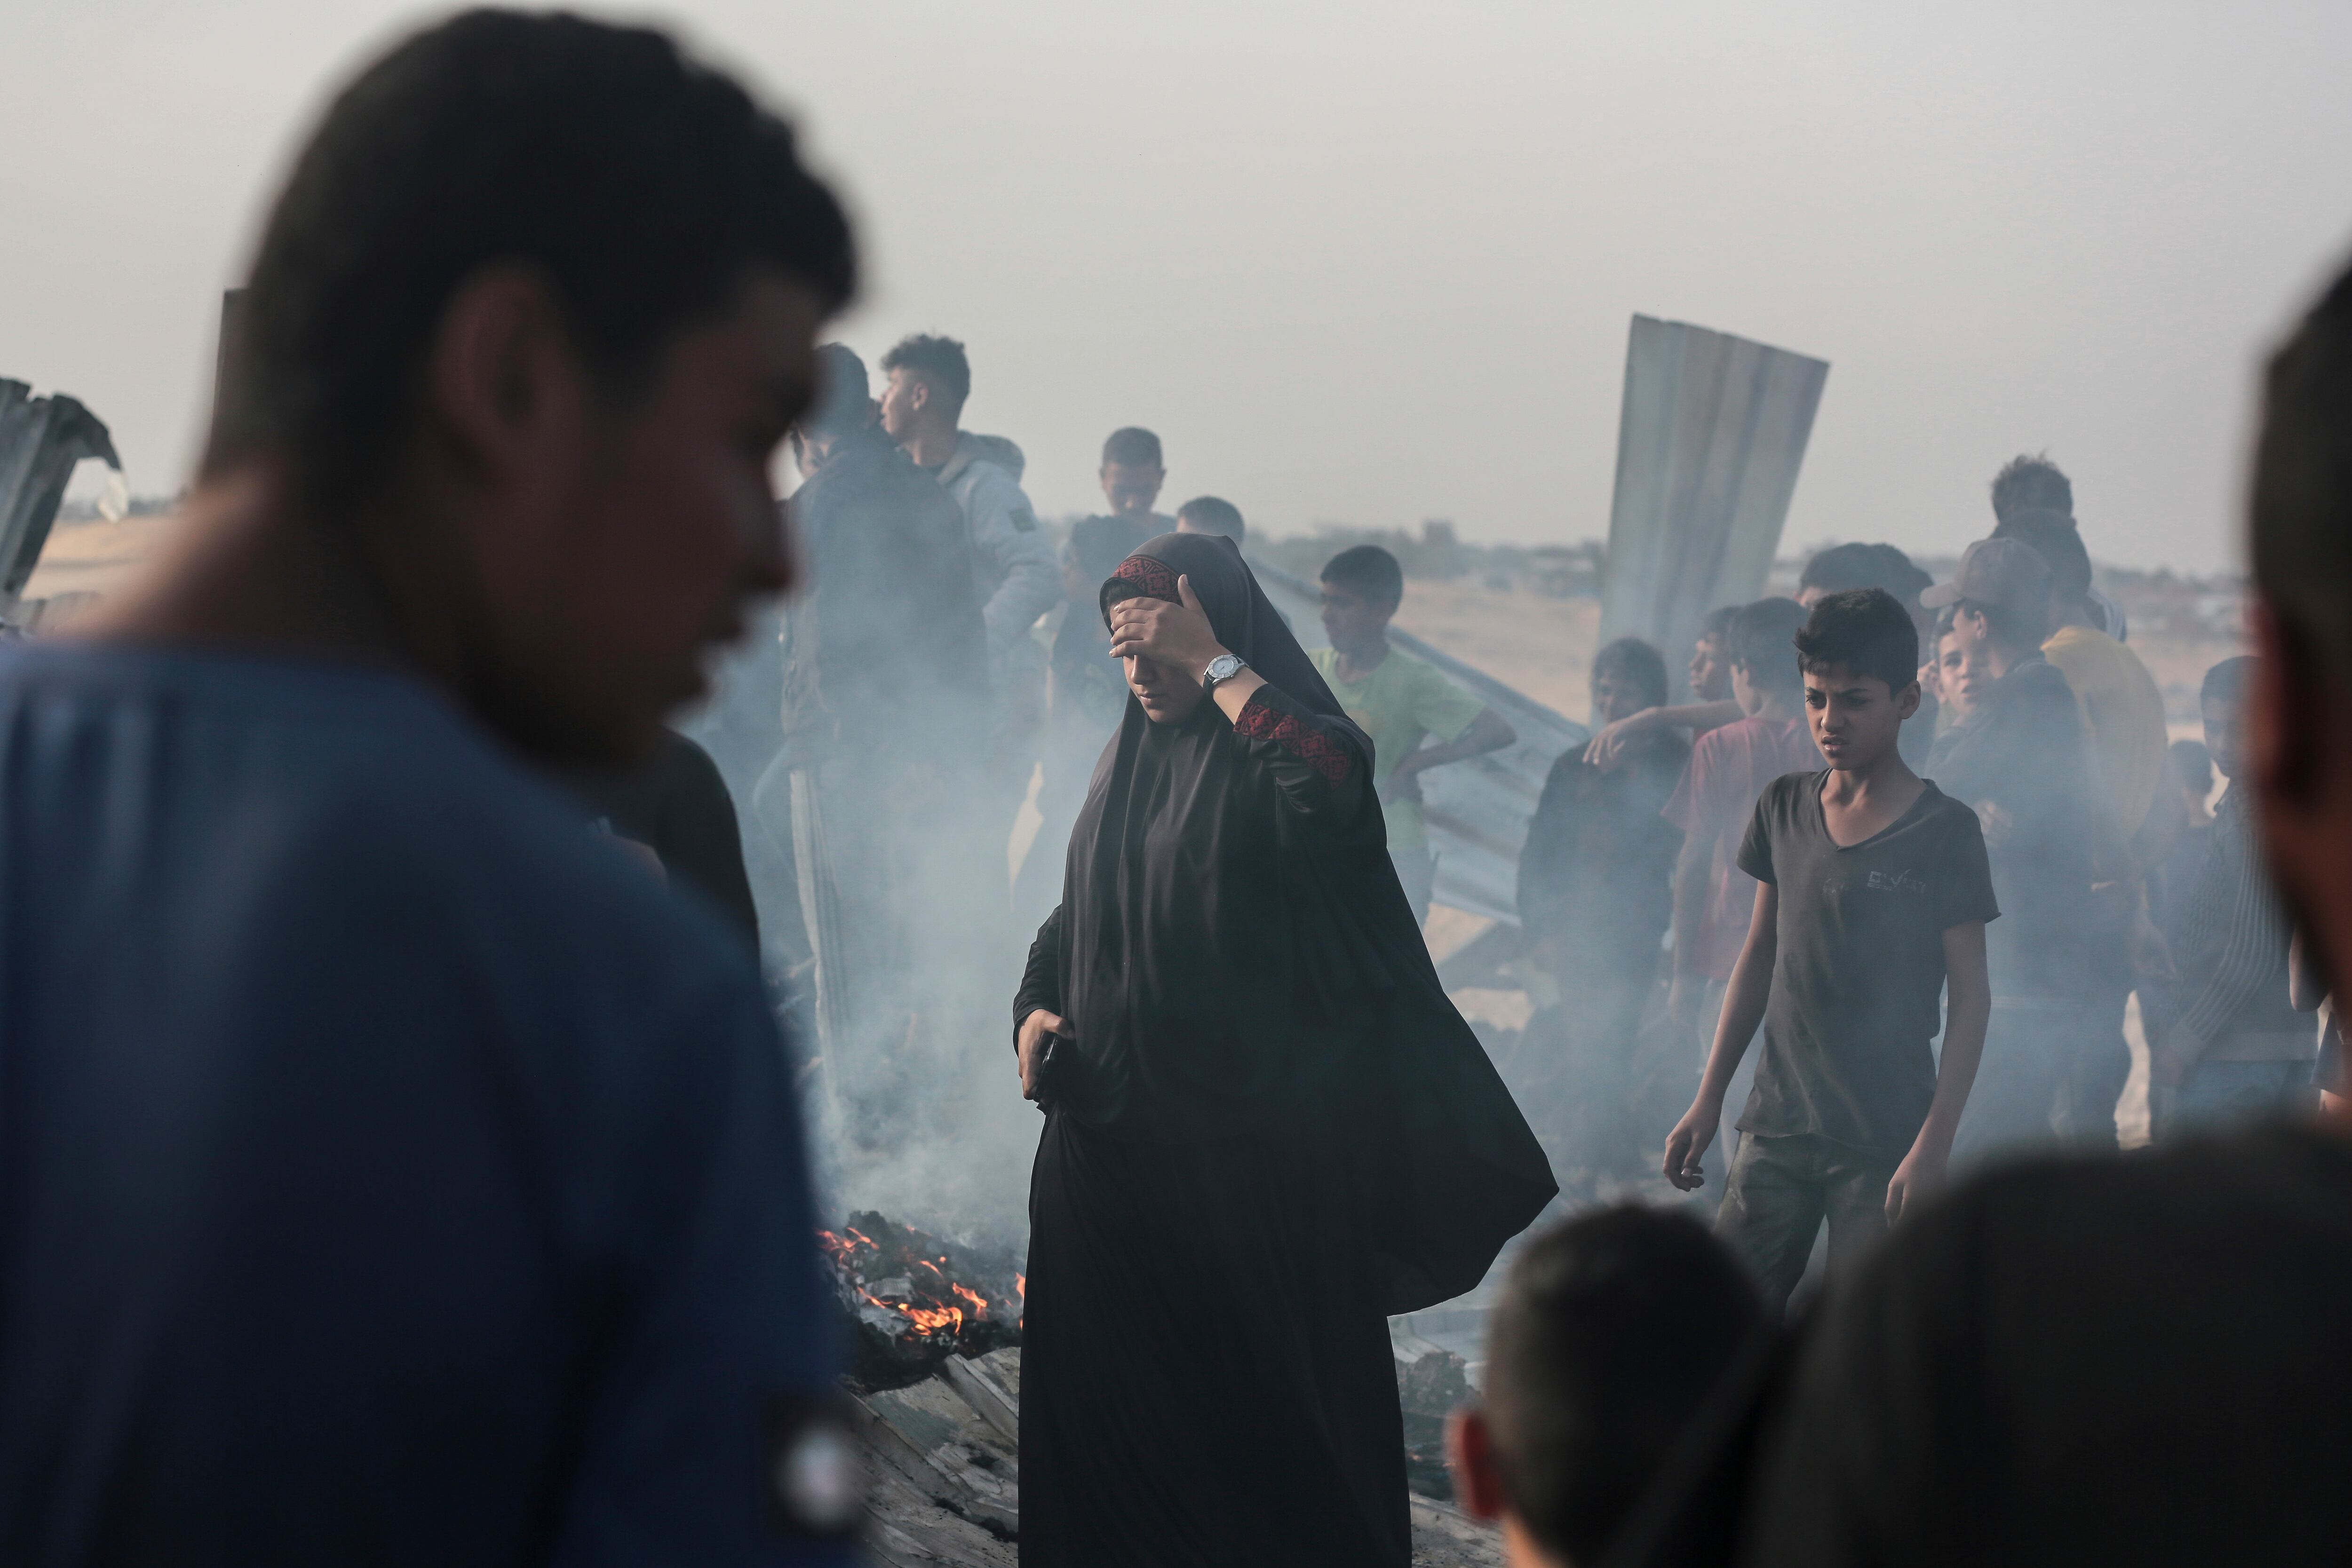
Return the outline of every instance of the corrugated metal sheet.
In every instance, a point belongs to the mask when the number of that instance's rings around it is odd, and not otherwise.
[[[0,378],[0,613],[13,607],[35,569],[75,465],[85,458],[98,456],[118,470],[121,466],[106,427],[76,399],[61,395],[35,399],[26,382]]]
[[[1759,598],[1780,538],[1829,369],[1828,362],[1691,325],[1634,316],[1630,334],[1601,631],[1603,641],[1632,633],[1650,640],[1666,653],[1669,668],[1676,668],[1709,609]]]
[[[1485,673],[1392,626],[1389,634],[1392,644],[1432,663],[1507,719],[1517,732],[1517,742],[1502,750],[1423,773],[1423,812],[1436,862],[1435,903],[1517,925],[1516,862],[1544,782],[1556,758],[1589,738],[1589,730]],[[1306,648],[1328,646],[1319,618],[1319,595],[1314,585],[1262,563],[1252,562],[1259,581]]]

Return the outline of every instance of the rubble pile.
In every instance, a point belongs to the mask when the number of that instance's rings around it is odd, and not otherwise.
[[[867,1490],[866,1552],[880,1568],[1017,1568],[1020,1349],[1003,1348],[975,1357],[949,1354],[929,1377],[901,1387],[851,1395],[848,1414]],[[1499,1537],[1417,1485],[1410,1501],[1415,1568],[1504,1568]],[[1408,1400],[1425,1408],[1467,1395],[1461,1360],[1439,1353],[1400,1370]]]
[[[1418,1495],[1451,1503],[1454,1494],[1446,1462],[1445,1430],[1451,1413],[1473,1401],[1464,1357],[1447,1351],[1433,1350],[1410,1363],[1400,1362],[1398,1368],[1400,1401],[1407,1457],[1407,1485]]]
[[[861,1392],[904,1388],[933,1375],[951,1355],[977,1356],[1018,1344],[1025,1282],[1011,1253],[963,1247],[869,1211],[860,1211],[838,1228],[818,1232],[844,1331],[848,1380]]]

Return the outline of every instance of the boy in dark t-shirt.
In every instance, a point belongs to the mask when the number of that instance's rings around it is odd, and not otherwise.
[[[1940,1180],[1980,1052],[1990,1008],[1983,925],[1997,915],[1981,831],[1973,812],[1910,771],[1896,749],[1901,725],[1918,704],[1916,632],[1906,612],[1882,590],[1857,590],[1825,596],[1796,638],[1811,727],[1829,769],[1781,776],[1759,798],[1738,863],[1760,884],[1697,1098],[1667,1140],[1664,1174],[1685,1191],[1703,1184],[1700,1158],[1717,1133],[1726,1090],[1760,1018],[1766,1042],[1717,1221],[1718,1233],[1756,1273],[1770,1305],[1784,1308],[1826,1216],[1833,1268]],[[1952,992],[1940,1073],[1930,1046],[1948,976]]]

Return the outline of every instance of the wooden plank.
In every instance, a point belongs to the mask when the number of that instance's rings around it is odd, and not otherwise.
[[[867,1450],[874,1480],[868,1501],[867,1552],[887,1568],[1017,1568],[1017,1547],[963,1512],[974,1503],[967,1487],[892,1419],[922,1426],[921,1416],[952,1419],[949,1397],[961,1400],[999,1436],[1017,1439],[1020,1351],[1008,1349],[970,1361],[951,1357],[946,1375],[892,1394],[910,1396],[903,1405],[883,1395],[880,1410],[865,1399],[853,1401],[852,1427]],[[1504,1568],[1499,1534],[1443,1502],[1415,1494],[1409,1499],[1414,1568]],[[996,1425],[981,1400],[1000,1404],[1014,1424],[1010,1434]],[[1017,1530],[1017,1512],[998,1528],[1006,1535]],[[1008,1468],[1004,1480],[1017,1483],[1017,1472]]]
[[[951,1512],[908,1483],[894,1472],[886,1470],[877,1477],[868,1492],[866,1526],[862,1542],[873,1559],[892,1568],[1017,1568],[1017,1547],[985,1528]]]
[[[909,1475],[920,1486],[933,1475],[947,1482],[947,1490],[933,1492],[941,1505],[975,1521],[1008,1531],[1018,1529],[1017,1438],[1002,1436],[950,1384],[936,1376],[909,1387],[870,1395],[861,1402],[901,1444],[886,1451],[901,1458],[909,1451],[919,1457],[923,1470]]]
[[[1503,1568],[1507,1562],[1499,1531],[1478,1522],[1448,1505],[1415,1493],[1409,1501],[1412,1530],[1412,1562],[1415,1568]]]
[[[950,1355],[942,1368],[948,1382],[988,1424],[1017,1448],[1019,1437],[1018,1410],[1013,1400],[981,1366],[961,1355]]]

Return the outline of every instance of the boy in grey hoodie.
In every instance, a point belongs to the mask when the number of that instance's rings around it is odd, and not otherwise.
[[[1035,621],[1065,597],[1054,547],[1019,483],[1025,464],[1020,449],[1008,439],[961,431],[958,423],[971,383],[964,346],[951,339],[917,334],[898,342],[880,361],[889,381],[880,402],[885,430],[948,490],[964,512],[972,547],[976,580],[982,595],[992,666],[999,669]]]
[[[1027,634],[1036,621],[1066,596],[1056,551],[1018,482],[1024,465],[1020,449],[1007,439],[961,431],[958,421],[971,388],[970,365],[962,345],[950,338],[915,334],[896,344],[880,361],[889,379],[879,405],[886,432],[944,486],[963,511],[986,634],[992,718],[985,767],[994,784],[987,818],[996,832],[996,808],[1001,806],[1002,830],[1009,837],[1036,760],[1045,705],[1045,666],[1043,648]]]

